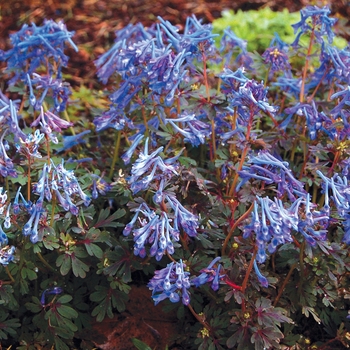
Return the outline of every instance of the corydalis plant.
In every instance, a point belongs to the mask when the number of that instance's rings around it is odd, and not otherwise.
[[[270,294],[274,307],[280,302],[294,270],[299,267],[302,288],[306,277],[305,257],[310,259],[321,254],[336,256],[339,261],[340,246],[329,242],[334,238],[328,234],[334,220],[328,198],[328,187],[324,187],[325,198],[317,202],[323,177],[317,177],[315,170],[325,165],[322,161],[328,148],[334,150],[335,159],[331,168],[324,171],[332,172],[345,154],[329,146],[328,138],[338,144],[345,133],[333,117],[339,114],[347,126],[347,106],[330,102],[331,109],[324,108],[321,102],[330,81],[334,89],[342,88],[334,83],[347,54],[331,49],[335,19],[328,18],[329,8],[307,7],[302,14],[302,20],[294,26],[298,36],[292,45],[285,44],[277,35],[260,58],[247,54],[245,42],[236,37],[233,31],[225,31],[219,52],[211,45],[213,37],[208,26],[201,25],[194,17],[188,20],[182,31],[163,20],[149,28],[131,25],[117,33],[114,47],[96,62],[100,78],[105,82],[117,73],[117,91],[110,95],[111,109],[94,120],[98,131],[108,127],[118,129],[117,141],[123,136],[128,144],[122,158],[130,167],[129,187],[136,197],[129,204],[132,215],[124,230],[124,236],[133,235],[134,253],[141,257],[155,257],[160,263],[169,257],[172,261],[165,269],[157,270],[149,285],[156,303],[166,298],[173,302],[182,301],[201,323],[191,305],[191,281],[199,287],[199,279],[209,282],[204,276],[190,278],[192,270],[198,273],[195,261],[206,256],[206,251],[215,259],[214,249],[221,249],[221,254],[231,258],[216,286],[227,284],[232,289],[226,296],[226,302],[233,296],[240,309],[238,318],[231,321],[241,325],[236,337],[252,336],[243,346],[275,346],[283,337],[277,322],[264,332],[249,315],[253,307],[249,300],[257,297],[256,290],[269,290],[276,282],[270,271],[270,263],[275,268],[275,257],[283,260],[284,252],[294,251],[296,256],[289,257],[291,268],[275,298]],[[335,203],[345,203],[344,192],[338,190],[348,182],[337,177],[332,186]],[[321,75],[321,66],[310,72],[316,48],[327,67],[326,73]],[[205,334],[218,345],[215,327],[202,323],[208,333],[203,332],[203,346],[209,346]],[[293,57],[295,48],[304,54],[305,64],[301,73],[297,73],[299,61]],[[174,168],[167,167],[177,150],[185,148]],[[224,69],[216,77],[208,66],[220,63]],[[337,93],[333,96],[346,99],[346,91]],[[302,47],[304,36],[310,43],[308,48]],[[344,216],[344,229],[348,228],[348,217]],[[223,244],[217,246],[212,233]],[[193,194],[198,198],[194,206],[191,200]],[[264,62],[260,73],[256,63]],[[318,179],[314,185],[310,174]],[[202,195],[207,196],[203,201],[198,200]],[[347,232],[342,239],[347,243]],[[234,346],[231,337],[228,346]],[[230,64],[239,67],[231,70]],[[317,149],[315,156],[311,147]],[[205,240],[212,237],[210,244]],[[181,213],[184,219],[177,219]]]

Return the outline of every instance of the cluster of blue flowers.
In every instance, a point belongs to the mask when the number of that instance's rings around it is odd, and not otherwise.
[[[3,230],[0,224],[0,264],[4,265],[8,265],[9,263],[15,259],[14,252],[15,254],[15,246],[8,246],[8,238],[6,234]],[[5,215],[4,227],[7,229],[11,227],[10,215],[10,211],[11,203],[7,203],[7,196],[6,191],[4,191],[3,187],[0,187],[0,215],[6,214]]]
[[[156,304],[163,300],[168,298],[172,302],[178,302],[181,297],[183,305],[188,305],[190,302],[190,294],[189,289],[192,285],[196,287],[207,283],[211,283],[211,287],[214,291],[218,290],[220,281],[226,275],[219,275],[222,268],[220,264],[215,267],[215,265],[221,258],[217,257],[209,264],[207,268],[202,269],[200,276],[190,278],[190,273],[186,271],[186,263],[185,265],[181,259],[180,262],[172,262],[165,268],[161,270],[155,271],[155,275],[149,282],[148,286],[152,291],[152,297]]]
[[[0,59],[8,64],[5,72],[12,76],[9,84],[23,83],[28,90],[29,104],[39,113],[30,125],[35,130],[29,135],[22,130],[26,125],[21,119],[23,104],[20,100],[11,100],[0,91],[0,174],[4,177],[18,177],[12,158],[7,154],[15,149],[20,157],[26,161],[30,168],[35,159],[43,158],[42,151],[44,138],[49,142],[58,143],[58,135],[74,124],[60,118],[57,113],[64,111],[71,92],[68,84],[63,81],[61,71],[62,67],[66,66],[68,58],[64,53],[67,43],[77,51],[78,49],[71,39],[73,32],[68,32],[63,22],[55,22],[51,20],[46,20],[41,27],[24,25],[21,30],[11,36],[12,49],[6,51],[0,51]],[[44,200],[51,202],[54,197],[64,210],[69,211],[74,215],[78,215],[80,203],[76,200],[79,198],[87,207],[91,200],[89,196],[85,194],[72,170],[66,170],[63,158],[61,164],[55,165],[53,161],[45,163],[37,181],[28,192],[27,199],[23,196],[19,187],[11,207],[11,201],[6,202],[7,209],[6,213],[0,212],[4,217],[4,227],[9,230],[12,221],[17,220],[21,213],[21,220],[25,220],[23,224],[23,235],[30,236],[30,240],[34,243],[42,240],[47,228],[46,219],[48,215]],[[7,236],[1,227],[1,264],[6,265],[14,259],[15,248],[7,246]],[[63,147],[58,149],[57,152],[65,150],[81,142],[81,137],[91,131],[87,130],[79,134],[63,138]],[[97,176],[92,183],[93,197],[97,196],[96,192],[103,193],[109,190],[108,184],[104,185],[104,181]],[[31,201],[30,192],[39,196],[35,203]],[[0,197],[5,205],[5,195]],[[41,95],[35,95],[41,90]]]

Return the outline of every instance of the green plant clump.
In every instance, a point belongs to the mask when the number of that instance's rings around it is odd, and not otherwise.
[[[101,322],[127,310],[130,290],[141,284],[149,288],[154,305],[162,304],[166,310],[175,310],[183,332],[167,342],[169,349],[176,347],[205,350],[319,349],[349,347],[350,269],[350,48],[336,46],[335,22],[328,7],[309,6],[301,11],[301,17],[286,12],[277,15],[266,9],[257,14],[225,14],[213,27],[235,20],[234,31],[225,29],[217,46],[218,34],[194,16],[188,18],[182,30],[160,17],[155,25],[148,28],[138,23],[117,31],[114,45],[95,61],[100,84],[72,88],[69,82],[69,51],[80,50],[64,23],[47,20],[41,25],[25,25],[11,36],[11,49],[0,52],[0,59],[6,67],[0,73],[5,88],[0,93],[0,330],[1,346],[20,350],[94,348],[81,338],[94,322]],[[134,338],[130,343],[141,350],[156,347]],[[157,343],[160,332],[150,326]],[[259,46],[249,46],[239,36]],[[104,86],[98,92],[90,86]]]

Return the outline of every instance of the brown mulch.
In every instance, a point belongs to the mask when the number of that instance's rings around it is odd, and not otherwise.
[[[44,18],[58,20],[63,19],[67,26],[68,30],[76,32],[74,39],[80,49],[78,53],[73,53],[69,62],[69,70],[75,77],[76,83],[91,86],[92,81],[96,79],[93,61],[113,43],[114,37],[114,32],[130,23],[136,23],[140,22],[147,26],[157,21],[157,16],[161,16],[165,19],[175,24],[183,24],[188,16],[193,14],[207,22],[219,17],[224,9],[243,10],[257,9],[267,6],[277,11],[286,8],[291,12],[297,11],[312,2],[308,0],[214,0],[160,0],[156,1],[150,0],[28,0],[1,0],[0,5],[0,49],[4,50],[10,48],[9,34],[15,32],[25,23],[35,22],[38,26]],[[347,0],[330,1],[333,13],[339,13],[342,17],[350,18],[350,7]],[[325,4],[323,0],[320,5]]]

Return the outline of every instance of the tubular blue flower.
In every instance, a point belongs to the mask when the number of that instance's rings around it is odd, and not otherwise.
[[[10,246],[6,245],[0,249],[0,264],[4,265],[2,266],[7,266],[10,262],[15,260],[15,256],[14,256],[16,248],[14,246]]]
[[[321,177],[324,182],[325,186],[324,190],[327,191],[327,197],[329,188],[332,192],[332,196],[331,197],[333,200],[340,216],[344,216],[346,211],[347,213],[350,209],[350,198],[348,180],[346,176],[340,177],[337,173],[331,178],[326,177],[321,171],[317,170],[316,173]]]
[[[104,195],[111,190],[112,186],[108,183],[101,177],[98,176],[94,174],[92,174],[91,177],[93,178],[92,191],[92,198],[95,199],[97,198],[99,194]]]
[[[10,176],[15,178],[18,176],[13,163],[11,159],[7,154],[6,152],[6,148],[4,144],[4,138],[6,134],[6,131],[4,131],[0,139],[0,174],[4,177]]]
[[[155,275],[148,284],[149,289],[152,290],[152,298],[156,305],[161,301],[169,298],[170,301],[174,303],[179,301],[182,296],[182,302],[184,305],[188,305],[190,301],[190,298],[188,290],[190,287],[189,272],[184,271],[185,265],[180,259],[180,262],[172,263],[168,264],[166,268],[159,270],[155,271]]]
[[[49,166],[46,164],[44,164],[43,170],[41,175],[38,181],[33,187],[33,192],[39,195],[39,201],[43,203],[44,197],[45,195],[48,200],[51,200],[51,194],[49,185],[49,181],[48,174],[51,170],[51,166]]]
[[[257,265],[256,259],[255,261],[254,259],[254,264],[253,262],[255,272],[258,278],[259,283],[264,287],[267,288],[268,286],[268,281],[266,277],[262,275]]]
[[[125,164],[128,164],[130,161],[131,157],[139,143],[140,143],[144,136],[145,135],[139,134],[134,138],[134,140],[132,144],[128,150],[128,151],[125,152],[121,157]]]
[[[98,69],[98,76],[101,81],[106,84],[111,75],[125,65],[123,61],[125,57],[121,54],[126,48],[134,43],[144,40],[148,40],[152,38],[151,32],[149,29],[145,29],[141,23],[135,24],[137,25],[130,24],[115,33],[116,35],[115,43],[112,48],[96,60],[95,64]]]
[[[3,214],[7,199],[7,194],[3,187],[0,187],[0,214]]]
[[[264,85],[253,80],[249,80],[239,87],[238,92],[234,93],[234,98],[229,102],[233,107],[240,104],[252,110],[256,113],[260,110],[272,113],[276,112],[276,107],[270,106],[268,103],[266,98],[268,89],[264,87]]]
[[[41,154],[38,151],[39,146],[40,142],[44,136],[45,135],[38,130],[36,130],[33,134],[27,135],[25,139],[20,138],[20,144],[16,144],[17,151],[26,157],[29,158],[29,157],[42,158]]]
[[[112,102],[115,105],[116,109],[111,108],[113,112],[117,112],[117,114],[122,115],[124,114],[123,110],[129,105],[132,99],[142,88],[142,74],[128,77],[122,82],[117,90],[108,97]]]
[[[68,170],[64,168],[64,161],[62,158],[62,162],[56,167],[52,162],[53,168],[53,173],[52,178],[57,180],[58,184],[69,197],[75,194],[79,195],[83,201],[85,206],[87,206],[90,204],[91,200],[82,190],[74,173],[72,170]]]
[[[274,46],[267,48],[263,54],[262,55],[262,59],[263,57],[265,63],[269,64],[271,68],[271,71],[274,72],[290,70],[291,68],[289,61],[288,55],[282,50],[275,46]]]
[[[300,93],[301,83],[301,79],[299,78],[288,77],[284,76],[281,76],[277,78],[277,82],[272,83],[272,85],[277,86],[289,96],[295,99],[299,97]],[[305,89],[306,94],[309,91]],[[306,84],[304,88],[307,88]]]
[[[46,296],[49,295],[57,295],[62,293],[63,291],[64,290],[60,287],[52,287],[54,288],[49,288],[44,290],[41,296],[40,301],[41,305],[44,306],[46,305]]]
[[[30,236],[30,239],[34,245],[36,243],[43,237],[39,237],[38,233],[38,229],[39,221],[44,211],[42,208],[42,202],[38,201],[37,201],[35,205],[33,205],[30,218],[24,226],[22,232],[24,236]]]
[[[3,230],[1,224],[0,226],[0,246],[7,245],[8,243],[8,238],[6,234]]]
[[[243,84],[248,81],[248,79],[244,74],[244,68],[240,68],[238,69],[234,72],[227,68],[224,68],[222,74],[221,72],[218,76],[223,82],[224,83],[221,89],[222,89],[223,92],[228,94],[232,92],[232,91],[236,91],[241,84]]]
[[[160,261],[163,256],[166,252],[171,255],[174,253],[174,242],[179,240],[179,236],[178,231],[174,229],[171,225],[172,220],[168,218],[167,213],[163,211],[158,215],[145,204],[147,203],[141,203],[139,207],[135,210],[135,214],[131,221],[125,226],[123,233],[127,237],[132,231],[135,243],[134,248],[134,254],[138,255],[142,258],[146,256],[146,250],[145,245],[148,243],[152,245],[150,249],[150,256],[155,256],[156,260]],[[135,228],[137,219],[138,221],[138,228]],[[139,217],[141,213],[143,217]]]
[[[13,211],[16,215],[20,213],[21,206],[25,206],[23,207],[29,212],[31,212],[32,204],[30,201],[26,201],[21,192],[21,186],[20,186],[17,191],[13,204]],[[19,199],[21,199],[22,203],[19,203]]]
[[[31,105],[34,106],[35,106],[36,102],[36,98],[33,92],[32,84],[29,74],[27,74],[27,81],[29,89],[29,100]]]
[[[211,130],[209,125],[199,120],[201,116],[196,117],[195,114],[188,115],[184,114],[178,118],[170,119],[164,119],[165,124],[170,123],[176,132],[178,132],[184,136],[184,141],[189,142],[194,146],[198,146],[205,143],[211,134]],[[175,122],[180,122],[183,126],[181,129]]]
[[[128,179],[128,181],[131,185],[131,188],[134,193],[147,189],[150,183],[153,179],[157,179],[166,178],[178,174],[176,170],[177,166],[178,166],[176,162],[178,156],[168,159],[165,162],[158,154],[163,151],[163,147],[160,147],[155,151],[148,155],[148,144],[149,140],[147,137],[144,148],[144,151],[139,153],[139,157],[134,163],[131,170],[131,175]],[[152,166],[152,171],[146,176],[139,181],[139,178],[149,172]],[[156,175],[159,170],[160,174]]]
[[[324,6],[322,9],[316,6],[308,6],[300,11],[301,16],[301,20],[297,23],[291,26],[295,29],[294,30],[295,34],[297,34],[296,38],[292,45],[293,46],[297,46],[299,42],[300,36],[307,33],[313,32],[317,41],[320,43],[324,42],[323,36],[327,36],[328,40],[331,44],[335,35],[332,30],[332,26],[336,23],[337,19],[328,17],[331,12],[328,6]]]
[[[180,202],[173,196],[169,195],[166,195],[166,198],[171,207],[175,211],[174,218],[174,227],[176,230],[179,225],[190,237],[195,237],[198,235],[197,231],[198,226],[198,217],[182,206]]]
[[[95,117],[93,122],[95,125],[97,133],[98,132],[108,128],[113,128],[117,130],[121,130],[125,128],[127,126],[131,129],[135,128],[134,127],[132,122],[125,114],[122,109],[118,108],[114,106],[111,106],[109,110],[103,113],[101,116]]]
[[[71,94],[71,91],[68,83],[62,81],[62,80],[49,75],[43,76],[33,72],[33,78],[31,79],[28,73],[27,76],[27,80],[31,95],[31,103],[34,108],[38,110],[42,107],[44,100],[48,93],[51,95],[54,100],[55,109],[57,112],[61,112],[65,110],[68,99]],[[43,91],[39,99],[34,96],[32,86],[35,86],[35,91],[42,90]]]
[[[44,110],[41,106],[41,111],[37,119],[35,120],[31,123],[31,127],[35,127],[39,125],[41,126],[43,133],[47,135],[53,142],[57,144],[58,142],[57,138],[53,133],[53,131],[60,133],[62,132],[62,129],[65,129],[74,125],[73,123],[69,122],[66,121],[60,118],[50,111],[48,111],[44,112]]]
[[[215,269],[214,265],[221,259],[221,257],[217,257],[205,268],[199,271],[202,273],[200,275],[196,277],[191,279],[191,284],[195,286],[195,287],[199,287],[199,286],[207,283],[211,283],[211,288],[216,292],[219,288],[219,281],[226,275],[220,275],[221,265],[220,263]]]
[[[291,234],[292,229],[298,230],[298,212],[299,206],[302,200],[298,199],[290,208],[285,209],[281,201],[276,199],[273,201],[267,197],[263,198],[257,197],[254,205],[254,209],[251,215],[251,220],[250,224],[246,225],[243,230],[243,237],[246,238],[250,237],[254,231],[255,235],[256,245],[258,249],[256,258],[259,263],[263,263],[266,259],[266,246],[270,253],[274,253],[279,245],[293,241]],[[260,206],[261,216],[259,213],[259,205]]]
[[[231,59],[234,53],[239,52],[235,60],[239,65],[249,68],[253,62],[252,58],[249,55],[247,48],[247,41],[240,38],[236,36],[236,35],[230,28],[226,28],[220,42],[220,47],[219,49],[220,53],[224,55],[224,61],[226,67],[230,66]]]
[[[330,111],[330,115],[334,118],[338,118],[339,117],[343,118],[344,114],[343,115],[342,111],[349,108],[350,102],[350,84],[348,87],[343,90],[339,91],[331,96],[331,99],[337,99],[341,97],[340,101],[338,101],[338,102],[335,108],[334,108]],[[348,121],[344,120],[343,120],[344,123]]]
[[[288,197],[293,201],[295,200],[295,195],[302,195],[306,193],[303,187],[303,183],[295,179],[289,167],[288,162],[282,161],[271,155],[268,151],[264,150],[265,151],[259,151],[256,156],[251,156],[248,161],[249,165],[243,166],[239,174],[242,180],[237,186],[236,190],[238,191],[249,179],[253,178],[264,181],[268,184],[272,184],[273,183],[277,185],[278,195],[280,197],[287,193]]]
[[[82,143],[86,143],[86,140],[84,140],[81,138],[92,131],[90,130],[86,130],[78,134],[69,136],[63,136],[63,147],[59,148],[56,152],[59,153],[65,151],[66,151],[76,145],[78,145]]]
[[[160,17],[157,18],[160,20],[160,26],[164,31],[167,38],[174,48],[178,52],[185,50],[186,54],[188,52],[195,56],[196,55],[201,55],[199,47],[200,43],[203,47],[204,45],[203,50],[209,54],[215,51],[214,42],[213,38],[219,35],[217,34],[212,34],[212,25],[203,25],[194,15],[187,18],[186,23],[183,34],[179,34],[178,31],[179,31],[178,27],[174,26],[168,21],[166,21]]]
[[[10,214],[11,204],[10,202],[9,205],[8,204],[5,217],[4,226],[7,230],[8,229],[11,227],[11,218]]]
[[[33,22],[32,26],[23,25],[21,30],[11,36],[12,49],[1,53],[0,59],[7,61],[7,71],[16,73],[10,82],[12,84],[19,80],[25,81],[27,74],[32,74],[42,65],[48,67],[50,75],[57,69],[58,76],[61,74],[61,67],[67,65],[68,57],[63,53],[67,42],[72,46],[74,50],[78,51],[77,47],[74,43],[71,38],[75,32],[68,32],[63,22],[61,21],[57,23],[51,20],[45,20],[43,26],[37,27]]]
[[[26,138],[26,136],[20,128],[18,122],[19,116],[18,118],[17,111],[17,107],[15,103],[11,100],[9,100],[9,106],[10,110],[9,119],[8,117],[7,123],[9,126],[10,130],[14,135],[15,141]]]
[[[325,132],[331,139],[335,138],[337,133],[336,129],[332,126],[332,122],[330,118],[323,112],[319,112],[314,101],[311,101],[311,104],[302,103],[298,103],[298,104],[292,107],[286,109],[285,112],[289,114],[293,114],[295,113],[300,116],[305,116],[306,121],[309,134],[311,140],[316,140],[317,134],[321,131]]]

